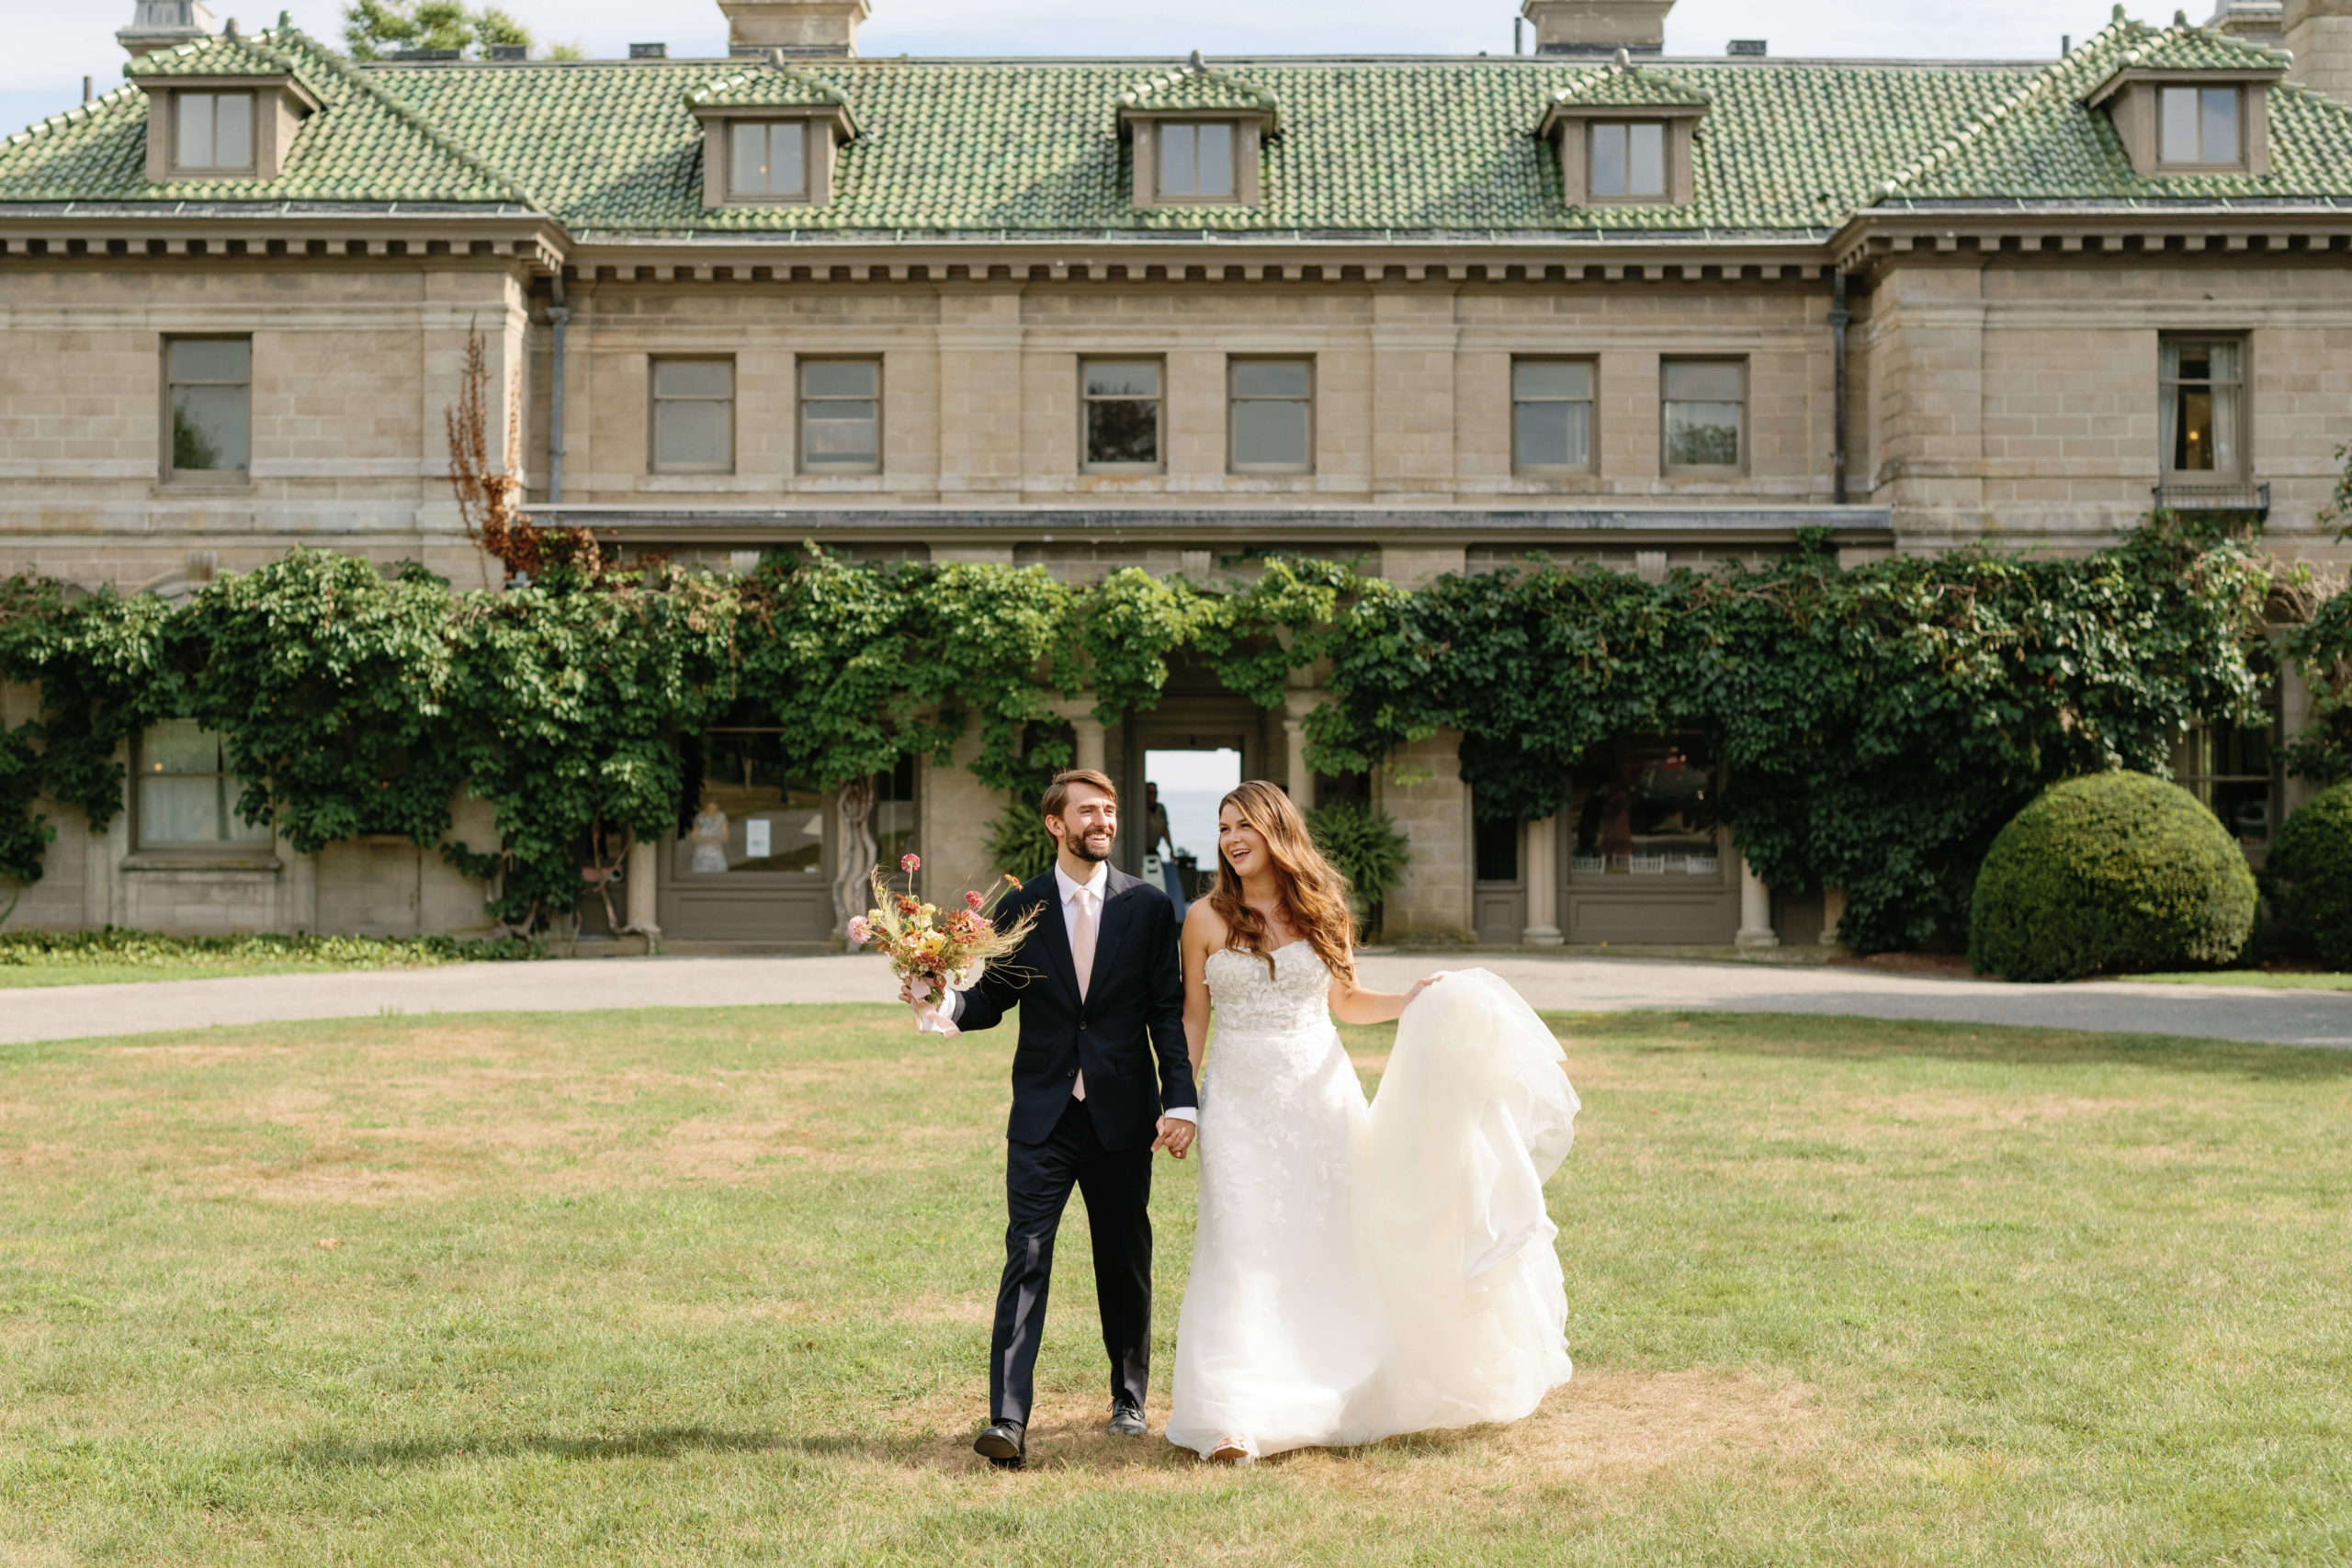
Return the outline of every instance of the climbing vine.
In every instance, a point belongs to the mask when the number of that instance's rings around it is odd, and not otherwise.
[[[864,783],[911,756],[963,764],[989,789],[1026,796],[1075,757],[1069,705],[1086,699],[1103,723],[1155,705],[1176,660],[1195,659],[1234,693],[1270,709],[1309,684],[1325,694],[1307,720],[1310,761],[1326,773],[1374,770],[1408,746],[1452,736],[1482,814],[1544,818],[1567,806],[1579,760],[1612,736],[1655,730],[1703,730],[1727,767],[1724,815],[1746,853],[1774,886],[1846,889],[1845,936],[1865,950],[1959,941],[1974,869],[1993,832],[2036,791],[2070,773],[2122,766],[2160,772],[2187,722],[2245,711],[2259,696],[2259,638],[2272,565],[2245,546],[2163,524],[2084,560],[1971,554],[1841,567],[1821,539],[1772,564],[1649,581],[1581,564],[1452,576],[1409,592],[1333,562],[1269,559],[1246,586],[1222,588],[1131,570],[1080,587],[1035,568],[855,562],[813,548],[771,556],[744,578],[608,562],[584,539],[520,551],[501,590],[462,592],[420,570],[309,550],[207,586],[181,606],[20,580],[0,584],[0,677],[39,690],[39,715],[0,736],[0,880],[32,881],[50,827],[32,815],[41,796],[105,824],[123,802],[121,743],[142,724],[185,716],[221,732],[245,789],[239,808],[305,851],[360,833],[401,834],[489,882],[491,908],[509,930],[540,929],[610,887],[628,844],[667,832],[688,803],[684,741],[720,722],[779,730],[789,772],[840,795],[847,829]],[[2352,601],[2338,597],[2283,644],[2310,668],[2352,669]],[[2341,771],[2352,751],[2342,684],[2295,755]],[[469,792],[490,805],[498,841],[476,842],[455,826],[451,804]],[[1039,846],[1010,810],[993,836],[1005,857],[1035,860]]]

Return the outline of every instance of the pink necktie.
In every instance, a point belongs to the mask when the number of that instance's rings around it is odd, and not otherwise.
[[[1070,935],[1072,954],[1080,996],[1083,1003],[1089,988],[1096,945],[1096,924],[1092,909],[1091,888],[1080,886],[1074,894],[1077,905]],[[1082,1102],[1086,1098],[1082,1069],[1074,1080],[1073,1096]]]

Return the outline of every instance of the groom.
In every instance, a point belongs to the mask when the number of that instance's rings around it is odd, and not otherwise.
[[[1164,892],[1108,866],[1117,828],[1117,794],[1109,777],[1091,769],[1057,775],[1041,802],[1046,829],[1057,844],[1056,866],[1005,900],[995,919],[1005,927],[1034,907],[1041,913],[1020,952],[992,964],[974,990],[953,994],[936,1013],[909,987],[905,998],[945,1033],[992,1028],[1018,1004],[1021,1033],[1013,1057],[1007,1179],[1010,1222],[991,1345],[989,1423],[973,1447],[1000,1468],[1020,1468],[1033,1407],[1034,1371],[1046,1308],[1055,1235],[1073,1185],[1085,1197],[1103,1337],[1112,1369],[1112,1435],[1142,1436],[1148,1369],[1152,1238],[1148,1212],[1152,1155],[1162,1147],[1182,1159],[1196,1135],[1197,1102],[1182,1020],[1183,990],[1173,906]]]

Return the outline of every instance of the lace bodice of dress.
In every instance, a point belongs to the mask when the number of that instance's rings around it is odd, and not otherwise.
[[[1206,962],[1206,976],[1219,1032],[1283,1033],[1318,1030],[1329,1025],[1328,997],[1332,978],[1308,942],[1302,940],[1284,945],[1274,953],[1275,973],[1271,976],[1261,955],[1227,949],[1211,953]]]

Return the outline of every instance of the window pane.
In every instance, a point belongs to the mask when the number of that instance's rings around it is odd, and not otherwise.
[[[1520,465],[1526,467],[1581,467],[1589,464],[1590,406],[1578,401],[1522,402],[1516,409],[1517,446]]]
[[[1738,401],[1741,396],[1741,366],[1733,362],[1702,362],[1699,363],[1668,363],[1663,367],[1664,397],[1669,400]]]
[[[1191,195],[1197,193],[1196,150],[1195,128],[1189,125],[1164,125],[1161,129],[1161,190],[1167,195]]]
[[[1205,196],[1229,197],[1234,194],[1234,161],[1232,127],[1223,123],[1199,125],[1196,164],[1199,193]]]
[[[1621,124],[1602,123],[1594,125],[1591,131],[1591,190],[1596,196],[1623,196],[1627,194],[1628,158],[1627,126]]]
[[[1476,879],[1482,882],[1514,882],[1519,876],[1520,824],[1516,818],[1481,819],[1476,823],[1475,849]]]
[[[1085,389],[1088,396],[1136,397],[1156,398],[1159,393],[1159,366],[1151,362],[1109,362],[1092,361],[1085,367]]]
[[[811,784],[787,776],[780,735],[763,732],[720,732],[704,737],[701,786],[689,824],[677,841],[673,870],[683,878],[763,873],[811,877],[823,874],[824,798]]]
[[[732,130],[730,138],[732,152],[731,190],[742,195],[759,195],[767,193],[768,147],[766,127],[759,124],[738,124]]]
[[[250,418],[250,391],[244,387],[198,385],[175,388],[173,393],[173,468],[189,471],[245,471],[249,464]]]
[[[731,395],[732,366],[721,361],[658,361],[654,368],[655,396],[666,398],[688,397],[724,398]]]
[[[1307,404],[1303,401],[1272,400],[1243,400],[1233,404],[1236,463],[1245,466],[1279,466],[1304,468],[1307,462]]]
[[[1573,871],[1585,874],[1640,873],[1666,875],[1719,875],[1713,759],[1702,737],[1691,736],[1633,737],[1593,748],[1577,765],[1575,777],[1576,835]]]
[[[206,381],[243,383],[249,379],[251,344],[243,341],[175,341],[170,349],[170,377],[174,382]]]
[[[1534,361],[1519,363],[1514,367],[1515,395],[1521,399],[1545,398],[1589,399],[1592,394],[1593,367],[1587,363]]]
[[[1159,404],[1155,401],[1141,400],[1108,400],[1087,403],[1087,461],[1091,464],[1156,464],[1159,459],[1157,446]]]
[[[2160,160],[2168,163],[2192,164],[2199,161],[2198,129],[2198,90],[2191,87],[2164,87],[2160,96]]]
[[[184,168],[201,169],[216,166],[214,155],[213,116],[214,94],[183,93],[177,97],[177,165]]]
[[[2200,92],[2201,110],[2200,162],[2211,164],[2233,164],[2239,161],[2238,136],[2238,91],[2233,88],[2206,88]]]
[[[1299,361],[1241,361],[1234,366],[1234,389],[1238,397],[1269,397],[1303,398],[1308,395],[1309,371],[1306,363]]]
[[[2210,471],[2214,466],[2212,430],[2212,400],[2210,391],[2200,387],[2184,387],[2178,389],[2173,468],[2180,471]]]
[[[662,467],[726,467],[730,461],[731,402],[720,400],[662,401],[656,405],[656,461]]]
[[[1629,128],[1629,143],[1627,189],[1629,194],[1639,196],[1657,196],[1665,194],[1664,127],[1655,122],[1635,124]]]
[[[809,466],[842,465],[871,466],[878,461],[877,437],[878,423],[872,401],[813,401],[804,405],[804,462]]]
[[[2236,381],[2239,374],[2238,360],[2240,345],[2231,343],[2216,343],[2199,346],[2209,367],[2209,373],[2211,378],[2220,381]]]
[[[252,129],[253,99],[249,94],[221,95],[217,100],[218,107],[214,152],[219,168],[241,168],[249,166],[254,163]]]
[[[206,730],[194,719],[166,721],[148,728],[141,736],[141,759],[142,774],[181,775],[219,773],[224,769],[220,736]]]
[[[210,843],[221,841],[226,829],[222,820],[221,781],[217,775],[186,776],[145,776],[141,777],[140,794],[140,835],[143,843]]]
[[[1739,405],[1736,403],[1687,401],[1668,403],[1666,411],[1666,463],[1675,467],[1731,467],[1739,463]]]
[[[803,367],[803,394],[808,398],[875,398],[877,394],[878,367],[872,361],[819,362],[806,362]]]

